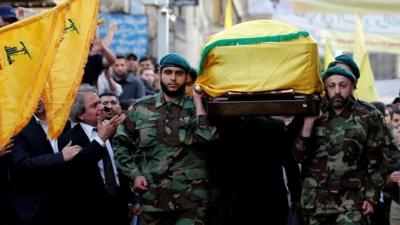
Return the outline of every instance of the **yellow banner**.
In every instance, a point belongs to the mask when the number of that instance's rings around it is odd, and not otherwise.
[[[360,69],[360,77],[357,83],[357,88],[354,94],[359,98],[365,101],[370,102],[377,101],[378,97],[377,92],[375,86],[375,82],[372,70],[368,53],[366,49],[362,25],[361,21],[360,16],[356,16],[356,28],[355,39],[354,54],[354,58]]]
[[[232,26],[233,25],[232,10],[232,4],[231,0],[227,0],[226,4],[225,15],[224,29],[226,29]]]
[[[325,55],[324,66],[324,70],[327,70],[328,66],[329,66],[330,62],[334,61],[334,56],[332,51],[332,47],[329,40],[325,44]]]
[[[368,52],[390,53],[393,54],[400,54],[400,35],[384,35],[373,33],[365,33],[365,45]],[[346,52],[353,52],[354,48],[354,32],[332,31],[325,30],[320,32],[320,36],[322,40],[327,41],[329,40],[331,44],[333,50],[340,50]]]
[[[315,11],[324,12],[361,12],[365,13],[368,12],[400,12],[400,1],[396,0],[287,0],[291,6],[294,11],[299,12],[317,12]]]
[[[63,33],[65,16],[65,12],[68,6],[67,4],[61,4],[56,7],[29,18],[7,26],[0,28],[0,132],[0,147],[2,147],[28,123],[37,105],[46,84],[51,66],[54,60],[57,49]]]
[[[53,138],[57,138],[62,132],[69,115],[73,103],[75,99],[77,90],[82,80],[84,66],[87,60],[91,42],[96,31],[97,21],[97,17],[99,9],[99,0],[69,0],[70,8],[66,15],[64,34],[58,50],[55,62],[52,67],[51,72],[45,94],[46,99],[45,103],[47,120],[49,128],[49,137]]]

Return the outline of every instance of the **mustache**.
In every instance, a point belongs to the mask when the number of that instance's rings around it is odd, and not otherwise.
[[[334,96],[330,98],[331,100],[336,99],[345,99],[339,94],[338,94],[334,95]]]
[[[332,104],[330,105],[335,104],[333,103],[340,101],[338,102],[343,102],[346,100],[340,95],[335,95],[331,97],[330,97],[328,102],[330,103],[328,104]]]

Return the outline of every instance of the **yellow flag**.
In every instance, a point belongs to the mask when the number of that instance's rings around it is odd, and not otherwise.
[[[61,39],[64,27],[65,14],[68,4],[61,4],[56,7],[34,16],[7,26],[0,28],[0,128],[0,147],[2,147],[28,123],[36,107],[41,96],[48,78],[49,71],[54,60],[57,49]]]
[[[224,29],[226,29],[232,26],[233,25],[232,12],[232,3],[231,1],[233,0],[227,0],[226,5],[225,14],[225,18]]]
[[[331,42],[328,40],[325,45],[325,60],[324,64],[325,63],[324,67],[325,71],[327,69],[330,62],[334,61],[334,57],[332,53],[332,49]]]
[[[347,13],[359,11],[366,13],[398,13],[400,10],[400,2],[397,0],[337,0],[333,1],[329,0],[288,0],[284,2],[286,2],[293,11],[298,12],[313,12],[311,13],[320,12],[331,12]]]
[[[356,19],[355,47],[354,48],[354,58],[360,69],[360,77],[357,83],[357,88],[354,94],[360,99],[368,102],[377,101],[378,99],[377,91],[376,91],[374,78],[373,73],[370,62],[368,53],[366,49],[364,36],[363,33],[363,29],[361,20],[360,15],[357,14]]]
[[[55,62],[52,67],[48,83],[45,94],[45,102],[46,114],[49,130],[48,137],[57,138],[61,133],[67,120],[78,89],[82,79],[84,66],[87,60],[91,42],[96,31],[98,11],[99,11],[99,0],[67,0],[70,4],[70,8],[66,15],[64,35],[57,53]]]

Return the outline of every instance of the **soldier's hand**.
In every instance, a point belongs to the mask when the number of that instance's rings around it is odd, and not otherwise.
[[[400,178],[400,172],[398,171],[394,171],[396,172],[392,172],[389,177],[390,182],[397,184],[399,182]]]
[[[135,178],[133,182],[132,186],[134,190],[134,191],[143,192],[147,190],[148,188],[148,184],[146,178],[143,176],[139,176]]]
[[[203,101],[203,97],[205,97],[205,93],[201,88],[199,85],[195,85],[192,91],[193,92],[192,95],[196,110],[196,114],[197,116],[201,115],[205,115],[207,114],[205,108]]]
[[[312,132],[313,127],[315,122],[319,117],[320,116],[309,116],[304,118],[304,122],[302,130],[302,137],[310,137]]]
[[[13,139],[11,139],[9,143],[5,144],[7,145],[1,148],[0,149],[0,158],[1,158],[6,155],[10,153],[11,151],[12,146],[13,148]]]
[[[70,141],[62,150],[62,156],[63,154],[64,161],[68,161],[75,157],[80,151],[81,151],[82,147],[78,145],[73,145],[72,147],[72,141]]]
[[[366,215],[364,216],[370,215],[374,213],[374,209],[372,203],[366,200],[364,200],[362,207],[362,211],[363,215]]]

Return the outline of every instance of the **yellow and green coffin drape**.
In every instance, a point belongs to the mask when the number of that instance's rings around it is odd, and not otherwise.
[[[227,92],[260,92],[293,89],[295,93],[304,94],[308,94],[321,93],[323,89],[319,74],[319,61],[316,41],[306,32],[300,31],[295,27],[285,23],[269,20],[257,20],[238,24],[210,37],[208,41],[203,48],[199,69],[199,75],[195,83],[200,85],[207,94],[214,97],[222,95]]]

